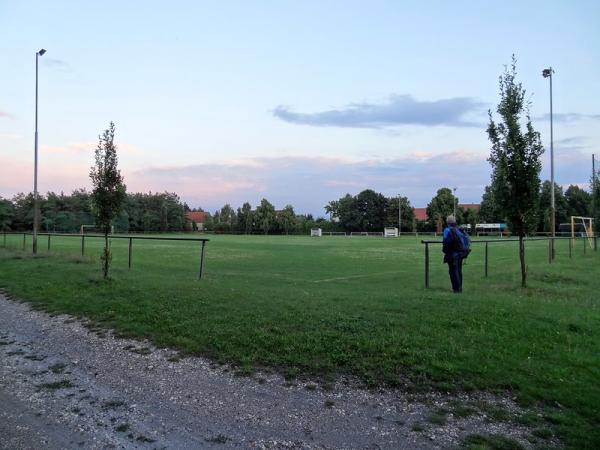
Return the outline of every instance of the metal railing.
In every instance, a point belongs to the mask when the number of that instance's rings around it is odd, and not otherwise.
[[[198,280],[202,279],[204,269],[205,251],[206,244],[211,239],[203,238],[160,237],[154,236],[142,236],[114,235],[110,234],[109,239],[128,239],[128,269],[131,270],[132,265],[133,243],[134,240],[180,241],[195,242],[201,242],[200,258],[199,265]],[[59,233],[38,233],[37,237],[47,236],[47,251],[51,251],[51,237],[58,237],[79,238],[81,241],[81,256],[85,256],[85,246],[86,238],[105,238],[105,236],[100,234],[81,234]],[[12,235],[23,236],[23,251],[25,251],[27,246],[27,236],[32,236],[31,232],[9,232],[3,231],[3,247],[6,248],[7,244],[7,235]]]
[[[548,241],[548,263],[552,264],[553,256],[553,240],[569,240],[569,258],[572,258],[573,249],[576,240],[582,240],[583,244],[583,253],[586,254],[586,250],[590,241],[588,237],[581,238],[563,237],[531,237],[529,238],[523,238],[524,242],[535,241]],[[500,244],[508,242],[519,242],[519,238],[501,238],[503,239],[485,240],[471,240],[471,245],[481,244],[485,244],[484,255],[484,277],[488,277],[489,269],[489,259],[488,254],[489,244]],[[429,288],[430,282],[430,251],[429,246],[437,244],[440,245],[444,243],[441,241],[421,240],[421,243],[425,245],[425,288]],[[597,251],[597,236],[592,236],[593,243],[592,247],[594,251]]]

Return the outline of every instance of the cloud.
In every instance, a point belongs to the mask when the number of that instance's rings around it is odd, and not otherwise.
[[[13,119],[14,117],[13,115],[3,111],[0,111],[0,118],[4,118]]]
[[[350,158],[289,156],[246,158],[188,165],[158,166],[132,170],[123,167],[122,171],[129,192],[175,192],[192,207],[200,206],[210,211],[215,211],[226,203],[238,207],[248,200],[254,207],[265,197],[279,209],[291,203],[297,212],[323,216],[326,203],[349,193],[353,195],[369,187],[389,197],[400,194],[408,196],[414,207],[425,207],[440,187],[458,187],[457,194],[462,203],[479,202],[485,185],[489,184],[491,168],[487,161],[488,151],[415,152],[388,159],[374,158],[356,159]],[[52,158],[48,157],[40,167],[40,191],[70,192],[75,189],[91,186],[88,175],[90,163],[58,155]],[[570,184],[586,185],[589,181],[591,166],[590,155],[585,149],[555,153],[555,179],[566,188]],[[9,197],[18,191],[31,191],[33,164],[29,159],[10,158],[0,154],[0,196]],[[549,179],[549,154],[544,154],[542,179]]]
[[[464,117],[472,113],[478,113],[484,105],[472,98],[466,97],[458,97],[433,101],[419,101],[408,95],[392,95],[383,103],[355,103],[342,108],[313,113],[299,113],[286,106],[281,105],[275,108],[273,112],[274,116],[289,123],[316,126],[360,128],[386,128],[405,125],[473,127],[482,126],[480,122],[468,120]]]
[[[553,120],[557,122],[568,123],[584,120],[600,120],[600,114],[593,114],[571,113],[553,113]],[[546,112],[546,114],[536,117],[535,120],[544,121],[550,121],[550,114]]]
[[[298,156],[249,158],[238,160],[233,164],[227,161],[181,166],[153,167],[132,172],[126,179],[129,188],[141,190],[175,191],[192,206],[200,206],[212,212],[226,203],[238,206],[247,201],[255,206],[265,196],[279,209],[290,203],[300,212],[324,215],[323,207],[330,201],[349,193],[355,194],[364,189],[371,188],[390,196],[399,194],[408,195],[414,206],[425,206],[440,186],[459,186],[463,191],[463,199],[469,201],[479,201],[483,187],[489,180],[489,165],[486,160],[487,155],[474,152],[452,152],[439,154],[416,152],[401,157],[390,159],[362,159]]]
[[[63,60],[45,57],[41,59],[43,65],[64,72],[70,72],[71,68],[69,64]]]

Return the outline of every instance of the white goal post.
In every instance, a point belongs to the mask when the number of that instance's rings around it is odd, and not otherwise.
[[[593,218],[587,217],[575,216],[571,216],[571,239],[574,240],[576,235],[575,228],[576,221],[578,223],[582,223],[585,231],[585,235],[591,248],[593,248],[593,239],[594,235],[593,226]]]
[[[398,228],[394,227],[386,227],[384,230],[384,236],[385,238],[392,237],[398,237]]]
[[[322,237],[322,229],[320,228],[312,228],[311,231],[310,236],[313,237]]]

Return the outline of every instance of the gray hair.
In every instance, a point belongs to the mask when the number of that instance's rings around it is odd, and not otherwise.
[[[448,225],[455,224],[456,226],[457,222],[456,219],[454,215],[449,215],[446,220],[446,221]]]

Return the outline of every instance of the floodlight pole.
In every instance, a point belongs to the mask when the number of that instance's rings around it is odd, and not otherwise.
[[[453,213],[455,220],[456,218],[456,196],[455,194],[457,189],[455,186],[453,189]]]
[[[550,98],[550,142],[551,174],[551,215],[552,241],[552,250],[551,254],[553,260],[555,256],[554,241],[556,234],[556,229],[555,198],[554,166],[553,136],[553,96],[552,75],[554,71],[551,66],[547,69],[544,69],[542,73],[544,78],[549,78]]]
[[[398,214],[398,225],[399,223],[398,232],[399,236],[401,233],[401,194],[398,194],[398,205],[399,209]]]
[[[34,255],[37,254],[37,237],[39,225],[39,214],[40,214],[38,190],[38,62],[39,56],[43,56],[46,51],[45,49],[40,49],[36,54],[36,66],[35,89],[35,131],[34,154],[34,208],[33,229],[32,250]]]

